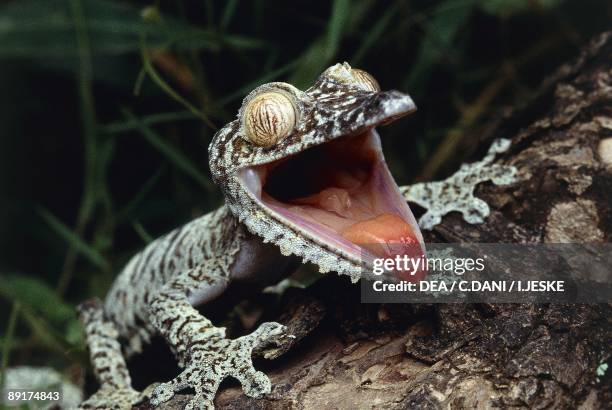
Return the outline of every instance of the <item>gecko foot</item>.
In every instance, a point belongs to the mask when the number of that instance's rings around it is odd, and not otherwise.
[[[151,404],[158,405],[169,400],[177,392],[189,387],[195,389],[195,395],[185,408],[190,409],[214,409],[213,401],[220,383],[228,376],[236,378],[241,384],[246,395],[257,398],[271,392],[271,382],[267,376],[253,367],[251,355],[254,348],[278,343],[285,334],[287,327],[275,322],[267,322],[262,324],[252,333],[233,340],[217,337],[212,337],[192,345],[185,369],[175,379],[159,385],[153,390],[150,400]]]

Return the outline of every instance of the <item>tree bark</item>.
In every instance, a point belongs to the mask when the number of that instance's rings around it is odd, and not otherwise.
[[[604,408],[612,402],[612,369],[603,375],[597,375],[596,368],[610,360],[612,341],[611,305],[496,305],[492,304],[404,305],[365,305],[360,303],[359,287],[331,275],[300,294],[288,311],[290,327],[304,338],[281,358],[255,364],[272,378],[273,392],[264,399],[252,399],[245,396],[237,385],[228,385],[217,395],[217,408],[285,408],[289,409],[356,408],[424,408],[428,409],[512,407],[523,408]],[[476,159],[481,158],[495,138],[503,137],[512,139],[511,148],[497,158],[496,163],[514,165],[519,171],[519,182],[504,187],[482,182],[476,189],[476,196],[490,204],[491,214],[482,225],[469,225],[459,215],[450,214],[425,237],[428,242],[508,242],[512,243],[611,242],[612,232],[612,31],[592,40],[575,61],[562,67],[543,84],[537,98],[506,116],[481,136],[477,142],[470,141]],[[161,408],[182,408],[190,396],[182,393]]]

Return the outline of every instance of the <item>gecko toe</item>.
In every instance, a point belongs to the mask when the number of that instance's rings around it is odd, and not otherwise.
[[[174,393],[188,386],[188,383],[185,378],[185,371],[171,381],[164,383],[162,383],[155,387],[151,395],[150,402],[155,405],[158,405],[165,402],[169,400],[173,397]]]
[[[271,382],[267,375],[260,371],[255,371],[254,369],[250,369],[250,371],[242,374],[237,378],[241,383],[245,394],[250,397],[257,398],[261,398],[266,394],[270,393],[271,389]]]
[[[277,322],[264,322],[252,333],[244,338],[244,343],[245,342],[251,345],[251,349],[258,348],[260,349],[271,344],[280,345],[282,337],[286,336],[287,331],[287,327]]]
[[[188,403],[185,407],[185,410],[214,410],[214,403],[212,398],[210,398],[207,394],[203,393],[197,393]],[[213,395],[214,398],[214,392]]]

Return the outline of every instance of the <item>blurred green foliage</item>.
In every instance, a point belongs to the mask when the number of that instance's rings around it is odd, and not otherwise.
[[[327,66],[343,60],[374,74],[384,88],[398,88],[413,95],[420,112],[383,130],[385,148],[391,168],[400,184],[446,174],[469,154],[455,151],[457,141],[477,134],[477,126],[493,120],[508,107],[519,105],[531,97],[545,75],[571,56],[593,35],[608,28],[612,15],[611,2],[590,0],[498,0],[386,1],[363,0],[305,1],[197,1],[24,0],[4,2],[0,7],[0,164],[0,312],[2,364],[49,364],[62,369],[75,362],[85,362],[73,305],[89,297],[102,296],[127,258],[152,238],[222,203],[220,193],[210,182],[206,148],[215,130],[235,116],[242,97],[255,86],[270,81],[288,81],[301,88],[307,87]]]

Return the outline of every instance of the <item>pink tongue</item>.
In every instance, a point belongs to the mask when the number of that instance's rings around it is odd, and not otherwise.
[[[410,225],[397,215],[385,213],[376,217],[360,222],[354,224],[342,231],[342,236],[349,241],[373,253],[375,256],[385,258],[392,258],[405,255],[416,261],[424,256],[419,243]],[[396,272],[401,279],[412,281],[419,281],[424,277],[425,271],[419,270],[412,273],[401,271]]]
[[[309,205],[316,209],[309,209],[310,213],[314,212],[319,215],[319,220],[324,223],[336,217],[330,214],[325,215],[325,211],[333,213],[340,217],[348,219],[343,221],[342,236],[351,242],[365,247],[372,246],[379,250],[375,253],[381,256],[388,254],[399,254],[391,250],[399,245],[419,244],[410,225],[397,215],[389,213],[384,213],[374,217],[371,210],[366,210],[359,200],[355,203],[346,189],[331,187],[311,195],[291,201],[297,205]],[[303,211],[309,212],[305,208]]]
[[[346,218],[352,218],[353,216],[350,210],[351,206],[351,199],[347,190],[339,188],[331,187],[323,190],[315,194],[292,201],[293,203],[303,205],[311,205],[337,214]]]
[[[377,250],[375,253],[380,256],[388,256],[398,254],[393,250],[400,250],[405,245],[417,245],[418,241],[410,225],[397,215],[385,213],[364,221],[358,222],[343,230],[342,236],[349,241],[364,247],[372,247]]]

